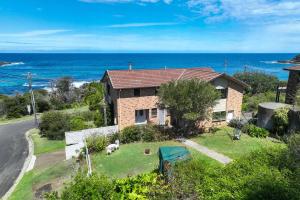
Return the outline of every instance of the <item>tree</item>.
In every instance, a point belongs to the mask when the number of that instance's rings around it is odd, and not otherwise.
[[[94,111],[95,111],[96,114],[94,120],[95,125],[98,127],[109,124],[111,124],[112,120],[111,119],[111,115],[110,110],[105,102],[104,95],[104,89],[103,85],[99,82],[93,82],[86,86],[86,92],[84,100],[89,106],[89,110]]]
[[[219,98],[220,94],[210,83],[202,81],[195,79],[191,80],[182,80],[174,81],[161,85],[161,86],[158,92],[159,99],[161,106],[167,106],[171,112],[171,116],[178,122],[174,124],[178,128],[185,128],[187,132],[187,130],[191,130],[196,127],[196,122],[208,119],[212,116],[210,110],[215,104],[215,101]]]
[[[234,74],[234,77],[246,83],[251,87],[249,88],[247,88],[246,92],[248,93],[255,94],[262,93],[270,91],[275,91],[275,90],[277,86],[280,82],[278,78],[275,76],[267,74],[262,72],[254,71],[246,71],[242,72],[239,72]]]
[[[4,102],[7,118],[18,118],[25,115],[29,114],[26,106],[30,104],[29,98],[26,97],[26,95],[15,95],[17,96],[6,98],[5,97]]]
[[[103,107],[104,104],[105,106],[104,99],[104,89],[102,84],[98,82],[93,82],[89,84],[86,89],[86,92],[84,100],[89,106],[89,110],[94,111],[98,110]]]
[[[58,98],[65,103],[69,103],[73,101],[72,96],[73,85],[72,87],[73,79],[70,77],[63,77],[59,79],[58,79],[55,86],[56,88],[56,98]]]
[[[58,111],[51,111],[43,114],[42,116],[40,126],[39,124],[40,134],[45,137],[46,137],[51,140],[60,140],[64,139],[65,135],[65,131],[66,132],[70,130],[70,121],[69,116]]]

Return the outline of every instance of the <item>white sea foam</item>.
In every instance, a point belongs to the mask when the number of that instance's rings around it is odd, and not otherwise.
[[[32,84],[32,87],[43,87],[47,86],[47,84]],[[24,87],[28,87],[29,86],[28,83],[24,83],[23,85]]]
[[[266,64],[291,64],[289,63],[283,63],[276,61],[259,61]]]
[[[46,92],[52,92],[52,90],[53,89],[49,87],[45,87],[41,89],[48,91]],[[56,89],[54,88],[53,88],[54,91]]]
[[[277,64],[279,62],[277,61],[259,61],[266,64]]]
[[[74,82],[73,83],[73,87],[78,88],[84,85],[84,84],[91,83],[87,81],[76,81]]]
[[[23,62],[13,62],[11,63],[2,65],[2,67],[8,66],[21,65],[26,64]]]

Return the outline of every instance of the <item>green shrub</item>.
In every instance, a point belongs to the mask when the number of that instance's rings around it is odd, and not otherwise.
[[[243,132],[248,134],[248,135],[252,137],[265,138],[269,135],[269,133],[266,129],[258,127],[252,124],[248,124],[246,125],[242,128],[242,130]]]
[[[78,116],[76,117],[72,117],[70,121],[70,128],[72,131],[83,130],[83,129],[87,129],[88,127],[85,123],[84,119],[82,117]]]
[[[276,76],[264,73],[265,72],[255,71],[245,71],[243,72],[238,72],[234,74],[234,77],[248,84],[250,87],[246,89],[246,92],[251,94],[264,93],[270,91],[275,91],[278,84],[279,84],[279,80]]]
[[[108,144],[108,142],[109,142],[107,137],[105,136],[98,135],[94,135],[89,137],[86,139],[88,149],[90,153],[96,152],[100,152],[104,150]]]
[[[86,174],[78,174],[75,178],[71,183],[67,184],[61,195],[61,200],[97,200],[95,199],[104,200],[109,199],[113,196],[114,190],[114,185],[111,180],[109,180],[106,176],[95,174],[89,177],[86,176]]]
[[[60,112],[56,111],[49,111],[51,112],[47,112],[42,115],[40,125],[39,124],[40,134],[43,136],[47,137],[48,139],[55,140],[59,140],[64,139],[65,135],[65,132],[70,131],[70,123],[69,116]]]
[[[143,174],[133,177],[129,177],[121,179],[111,180],[105,176],[94,173],[89,177],[86,176],[86,174],[79,173],[74,179],[71,183],[68,183],[62,192],[60,198],[57,192],[53,192],[49,193],[45,196],[46,199],[51,200],[55,199],[60,200],[102,200],[110,200],[108,199],[117,200],[121,199],[126,200],[138,200],[155,199],[159,200],[166,199],[170,199],[168,191],[169,186],[162,180],[160,176],[155,173]]]
[[[115,143],[116,140],[120,140],[120,134],[118,133],[114,133],[116,134],[112,134],[107,136],[108,138],[109,143]]]
[[[15,95],[17,96],[11,97],[4,99],[5,108],[6,110],[6,114],[7,118],[17,118],[21,117],[25,115],[28,115],[27,105],[30,105],[30,102],[28,98],[24,96],[19,95]]]
[[[55,96],[53,96],[50,98],[50,102],[53,108],[53,109],[58,110],[63,110],[65,107],[65,102],[61,99]]]
[[[242,110],[246,112],[255,112],[258,110],[258,106],[260,103],[267,102],[272,102],[275,100],[276,96],[276,92],[274,91],[270,91],[266,92],[257,94],[245,94],[243,98]],[[284,95],[281,95],[280,102],[284,102]]]
[[[103,113],[99,112],[100,111],[95,111],[94,119],[94,123],[96,127],[103,127],[105,124],[103,116]]]
[[[241,129],[243,126],[242,120],[237,119],[233,119],[229,122],[228,126],[235,128]]]
[[[168,140],[174,138],[175,138],[175,134],[171,128],[167,128],[163,126],[160,126],[148,124],[148,125],[129,126],[123,129],[120,134],[120,139],[122,143],[129,143],[138,141],[149,142],[161,141]]]
[[[83,111],[85,112],[81,112],[77,114],[85,120],[83,121],[93,121],[95,117],[95,112],[89,111]]]
[[[175,198],[176,199],[198,199],[198,194],[196,190],[195,189],[198,184],[203,181],[203,179],[206,173],[207,169],[208,166],[204,166],[202,161],[196,160],[189,160],[191,161],[184,162],[180,162],[174,166],[170,182],[172,183],[172,187],[170,187],[171,192]]]
[[[139,126],[130,126],[125,128],[121,131],[120,138],[122,143],[129,143],[139,141],[142,139],[141,136],[141,131]]]
[[[265,149],[251,153],[250,155],[243,157],[232,163],[227,165],[223,168],[207,171],[203,179],[199,183],[196,188],[198,192],[200,199],[246,199],[252,200],[256,199],[260,200],[269,199],[279,199],[284,200],[295,199],[299,199],[299,190],[298,186],[294,184],[293,180],[295,173],[290,170],[288,165],[286,165],[286,149],[272,148],[270,149]]]
[[[169,189],[168,185],[166,185],[161,177],[155,173],[151,173],[147,174],[144,174],[138,175],[134,177],[129,177],[122,179],[117,179],[115,182],[115,190],[117,199],[133,199],[137,200],[150,199],[169,199],[168,196],[169,195],[168,190]]]
[[[49,102],[45,100],[41,99],[38,99],[36,102],[37,112],[42,113],[46,111],[49,111],[51,108],[51,106]]]
[[[275,110],[275,111],[272,117],[273,127],[273,132],[278,135],[282,136],[287,133],[287,131],[289,120],[288,116],[289,108],[282,108]]]

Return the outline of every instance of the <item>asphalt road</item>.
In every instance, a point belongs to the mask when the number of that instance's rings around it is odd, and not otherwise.
[[[34,128],[34,123],[31,119],[30,121],[20,122],[12,124],[4,125],[0,125],[0,198],[7,192],[17,178],[22,169],[24,162],[28,155],[28,143],[26,139],[25,134],[29,129]]]

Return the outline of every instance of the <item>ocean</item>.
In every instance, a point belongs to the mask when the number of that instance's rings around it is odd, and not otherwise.
[[[49,88],[50,82],[64,76],[71,76],[74,80],[74,85],[79,86],[84,83],[96,80],[100,80],[106,69],[128,69],[128,64],[132,63],[133,69],[156,69],[163,68],[204,67],[210,67],[219,72],[225,72],[231,75],[238,71],[249,70],[263,71],[276,76],[282,80],[288,79],[288,73],[282,69],[292,65],[284,64],[280,64],[275,61],[280,60],[285,60],[293,58],[296,54],[254,54],[223,53],[215,54],[211,53],[207,54],[203,53],[122,53],[88,53],[90,54],[62,53],[58,54],[54,53],[32,54],[8,53],[0,54],[0,61],[4,61],[13,62],[13,64],[2,66],[0,68],[0,94],[5,94],[9,95],[28,91],[28,86],[26,77],[28,72],[32,73],[33,78],[32,83],[34,89]]]

